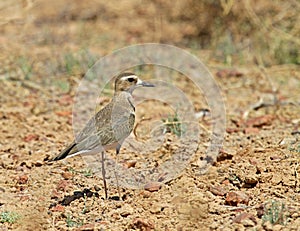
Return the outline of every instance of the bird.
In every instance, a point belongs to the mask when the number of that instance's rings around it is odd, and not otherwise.
[[[120,74],[115,78],[114,89],[114,95],[110,102],[93,116],[75,138],[72,143],[65,148],[56,156],[49,161],[56,161],[82,154],[97,154],[101,152],[102,156],[102,174],[105,192],[105,197],[107,200],[107,188],[105,179],[104,160],[104,151],[112,149],[115,149],[117,155],[119,154],[123,142],[130,134],[134,128],[135,118],[135,108],[132,94],[134,90],[140,87],[154,87],[154,85],[148,82],[141,80],[138,76],[131,72],[125,72]]]

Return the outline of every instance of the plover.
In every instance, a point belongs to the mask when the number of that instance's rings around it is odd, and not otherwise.
[[[154,87],[153,84],[143,81],[134,74],[129,72],[119,74],[115,80],[115,91],[112,100],[102,109],[95,114],[89,121],[82,131],[78,134],[73,142],[58,155],[50,161],[55,161],[81,154],[94,154],[102,152],[102,172],[106,199],[107,197],[107,190],[105,178],[104,161],[104,151],[110,149],[115,149],[117,154],[119,154],[121,146],[124,140],[129,136],[133,129],[135,120],[135,106],[134,106],[132,94],[135,89],[139,87]]]

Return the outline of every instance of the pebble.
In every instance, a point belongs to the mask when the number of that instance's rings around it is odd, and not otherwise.
[[[122,217],[126,217],[134,213],[134,210],[130,205],[126,204],[124,206],[120,208],[120,214]]]
[[[62,176],[65,180],[68,180],[72,178],[73,176],[74,175],[70,172],[64,172],[63,171]]]
[[[223,196],[229,191],[220,186],[210,186],[209,190],[215,195],[219,196]]]
[[[228,192],[226,196],[225,202],[227,205],[236,206],[239,204],[243,204],[248,205],[249,201],[249,196],[243,192],[239,191],[230,191],[232,192]]]
[[[144,189],[150,192],[154,192],[159,190],[162,186],[162,183],[158,182],[151,182],[147,183],[144,187]]]

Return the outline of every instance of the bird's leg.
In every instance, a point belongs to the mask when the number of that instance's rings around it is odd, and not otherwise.
[[[118,144],[116,148],[116,162],[114,172],[116,179],[117,184],[117,188],[118,192],[119,200],[122,200],[121,193],[120,194],[120,189],[118,177],[116,170],[116,167],[118,163],[118,155],[120,151],[121,145],[122,144]]]
[[[104,151],[102,151],[101,153],[102,159],[101,157],[102,168],[102,172],[103,182],[105,193],[105,199],[107,200],[108,198],[107,187],[105,174],[105,170],[104,157]]]

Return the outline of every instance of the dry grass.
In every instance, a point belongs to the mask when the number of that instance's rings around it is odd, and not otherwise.
[[[268,66],[274,64],[292,63],[299,64],[300,31],[299,20],[300,3],[296,0],[282,1],[247,0],[239,1],[216,1],[206,0],[202,1],[192,0],[185,1],[157,0],[153,1],[143,0],[134,0],[130,2],[123,0],[119,2],[98,0],[83,2],[78,0],[72,1],[53,1],[52,7],[48,7],[48,2],[43,0],[31,1],[15,0],[1,3],[0,8],[1,16],[0,21],[3,31],[13,36],[20,35],[28,41],[42,45],[55,44],[64,44],[75,45],[81,40],[88,40],[86,45],[100,41],[108,47],[115,46],[117,40],[120,47],[137,42],[155,42],[170,43],[195,49],[213,49],[213,58],[220,60],[230,65],[234,64],[253,63],[263,66]],[[26,31],[37,25],[40,29],[40,34],[34,36]],[[72,26],[65,29],[64,25],[70,22],[78,22],[82,25],[79,29]],[[14,24],[21,30],[13,31],[8,29],[10,24]],[[71,35],[76,32],[78,37],[70,41]],[[94,31],[98,31],[96,36]]]

